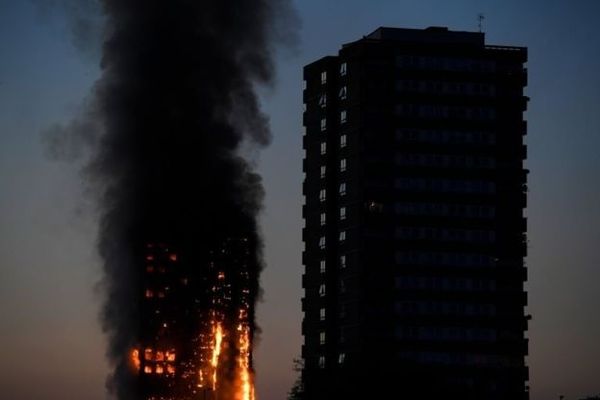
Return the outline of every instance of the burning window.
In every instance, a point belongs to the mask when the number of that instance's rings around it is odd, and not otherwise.
[[[163,361],[165,360],[164,353],[161,351],[157,351],[155,357],[155,361]]]
[[[153,360],[153,353],[152,349],[147,348],[144,352],[144,359],[149,361]]]
[[[169,259],[174,262],[177,261],[177,254],[174,253],[169,255]]]
[[[162,365],[158,364],[160,365],[156,365],[156,369],[155,370],[156,374],[162,374],[164,373],[164,369]]]
[[[144,368],[144,373],[149,374],[153,373],[152,372],[152,368],[149,366],[147,364]]]
[[[154,294],[152,290],[148,289],[147,288],[145,292],[145,296],[146,298],[150,298],[154,297]]]

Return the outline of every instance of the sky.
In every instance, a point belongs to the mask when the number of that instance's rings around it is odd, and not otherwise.
[[[255,355],[259,400],[283,400],[295,378],[292,359],[300,356],[301,251],[302,67],[318,58],[337,53],[341,45],[358,39],[380,26],[419,28],[444,25],[453,30],[477,30],[477,14],[485,13],[484,30],[488,44],[525,46],[529,47],[528,126],[528,230],[529,305],[526,313],[533,315],[528,333],[531,399],[577,399],[600,392],[598,373],[600,366],[600,292],[597,288],[600,277],[600,178],[600,32],[597,28],[600,0],[496,0],[377,0],[364,1],[296,0],[295,5],[301,22],[298,44],[277,54],[278,85],[261,92],[264,108],[271,119],[273,144],[261,153],[259,167],[266,187],[266,205],[261,217],[267,263],[262,282],[264,293],[257,315],[262,331]],[[3,398],[14,400],[57,399],[106,400],[104,381],[108,368],[104,360],[105,342],[98,323],[100,263],[94,248],[96,229],[80,174],[72,164],[52,162],[47,156],[40,132],[57,122],[65,122],[74,116],[99,73],[97,52],[80,52],[72,41],[63,15],[43,13],[28,0],[0,0],[0,241],[0,338],[4,347],[0,359],[0,392]]]

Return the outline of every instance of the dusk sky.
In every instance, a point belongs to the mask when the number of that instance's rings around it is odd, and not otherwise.
[[[296,0],[299,21],[298,44],[277,54],[277,86],[261,91],[265,111],[271,119],[273,144],[258,156],[267,196],[261,223],[265,239],[266,265],[262,281],[264,294],[257,313],[262,330],[255,357],[259,400],[283,400],[295,379],[292,359],[299,357],[301,344],[301,209],[302,67],[320,57],[336,54],[342,44],[359,39],[380,26],[419,28],[444,25],[453,30],[477,31],[477,14],[485,13],[484,28],[488,44],[524,46],[529,48],[527,96],[531,98],[527,112],[529,188],[527,209],[529,250],[527,259],[530,325],[528,333],[531,399],[576,399],[600,393],[600,292],[597,285],[600,280],[600,33],[598,26],[600,0],[493,0],[376,0],[366,1]],[[101,299],[95,286],[100,278],[100,263],[94,248],[96,225],[76,163],[54,162],[47,155],[41,133],[54,123],[68,122],[76,113],[99,74],[99,56],[91,41],[87,50],[75,46],[64,14],[41,9],[29,0],[0,0],[0,336],[3,347],[0,359],[0,397],[8,400],[107,399],[104,383],[108,370],[104,357],[105,343],[97,320]]]

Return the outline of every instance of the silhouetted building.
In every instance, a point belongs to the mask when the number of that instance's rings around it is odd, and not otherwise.
[[[343,46],[338,55],[325,57],[304,67],[304,118],[304,220],[303,332],[304,386],[307,400],[368,399],[438,399],[443,398],[512,400],[528,398],[526,357],[528,349],[524,258],[526,254],[526,172],[524,168],[526,124],[523,117],[528,99],[522,94],[527,82],[527,48],[485,45],[483,33],[450,31],[446,28],[433,27],[422,30],[414,29],[380,28],[361,39]]]

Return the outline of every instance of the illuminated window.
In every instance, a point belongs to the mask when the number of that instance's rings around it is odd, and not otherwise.
[[[168,366],[167,364],[167,370],[168,374],[175,374],[175,368],[174,366],[169,364]]]
[[[320,225],[323,226],[326,224],[326,213],[321,213],[320,216]]]
[[[345,353],[340,353],[338,357],[338,363],[341,364],[339,365],[344,364],[345,360]]]
[[[319,199],[322,203],[323,202],[326,200],[326,189],[321,189],[319,193]]]
[[[324,260],[320,260],[320,273],[325,273],[326,271],[326,261]]]
[[[340,170],[341,172],[345,172],[347,168],[347,160],[344,158],[340,160]]]
[[[345,100],[347,97],[347,90],[346,86],[342,86],[339,92],[339,97],[341,100]]]
[[[320,151],[321,155],[327,154],[326,153],[326,142],[321,142],[320,147]]]
[[[325,284],[321,284],[319,287],[319,293],[320,297],[324,297],[326,294],[326,288]]]
[[[164,370],[163,366],[161,365],[157,365],[155,370],[156,374],[163,374]]]
[[[326,317],[326,310],[325,308],[321,308],[320,311],[320,321],[325,321]]]
[[[347,73],[347,64],[348,63],[344,62],[340,64],[340,74],[341,76],[345,76]]]
[[[341,255],[339,259],[340,263],[340,268],[345,268],[346,266],[346,255]]]
[[[321,73],[321,83],[324,84],[327,82],[327,73],[328,72],[324,71],[322,72]]]
[[[321,108],[325,108],[326,107],[327,99],[326,93],[322,93],[324,94],[321,94],[319,100],[319,104]]]
[[[327,128],[327,123],[326,118],[322,118],[320,122],[320,127],[321,131],[325,131]]]
[[[340,113],[340,123],[342,123],[342,124],[347,122],[347,114],[346,110],[342,110]]]
[[[319,341],[320,345],[324,345],[325,344],[326,334],[325,332],[320,332],[319,337]]]
[[[339,241],[342,242],[346,240],[346,231],[340,231],[339,234]]]
[[[151,298],[155,295],[154,294],[150,289],[146,289],[145,293],[145,297],[147,298]]]
[[[323,235],[321,238],[320,236],[319,243],[319,248],[321,249],[325,249],[326,245],[326,239]]]
[[[346,183],[341,183],[339,186],[339,194],[342,196],[346,195]]]
[[[320,176],[321,178],[325,178],[326,174],[326,166],[320,166]]]
[[[347,136],[345,134],[340,136],[340,147],[343,148],[347,146]]]
[[[346,207],[340,207],[340,220],[345,220],[346,218]]]
[[[161,351],[157,351],[155,357],[155,361],[164,361],[165,357],[164,358],[164,353]]]
[[[318,364],[321,369],[325,368],[325,358],[324,356],[320,356],[319,359]]]
[[[307,87],[307,81],[305,80],[303,80],[303,89],[304,91]]]
[[[147,364],[144,368],[144,373],[149,374],[153,373],[152,372],[152,368],[149,366]]]

